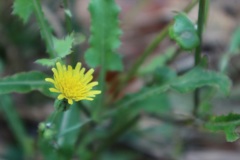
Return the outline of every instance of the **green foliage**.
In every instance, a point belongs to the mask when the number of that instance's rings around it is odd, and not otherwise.
[[[205,127],[210,130],[215,132],[220,131],[225,131],[223,132],[227,135],[226,136],[227,141],[231,142],[236,141],[239,137],[239,135],[236,130],[237,130],[237,128],[240,124],[240,116],[239,114],[229,113],[231,114],[219,116],[213,117],[210,120],[210,121],[205,124]]]
[[[167,84],[162,86],[158,86],[152,87],[153,88],[147,90],[147,91],[140,93],[142,94],[137,94],[137,96],[134,96],[129,99],[130,98],[124,99],[122,100],[117,103],[117,105],[122,107],[123,108],[128,107],[137,102],[141,101],[150,97],[156,95],[166,92],[168,89],[169,91],[169,85]]]
[[[2,79],[0,79],[0,94],[5,94],[13,92],[22,93],[26,93],[34,90],[38,90],[42,92],[47,95],[50,95],[48,89],[50,85],[46,82],[44,80],[46,77],[46,75],[40,72],[34,71],[30,71],[32,72],[25,72],[16,74],[12,76],[6,77]]]
[[[68,55],[72,52],[71,49],[74,41],[73,34],[66,36],[65,38],[61,40],[61,39],[54,38],[53,41],[54,49],[59,57],[63,58]]]
[[[144,88],[140,91],[136,93],[126,96],[124,100],[125,101],[133,99],[138,99],[136,98],[141,97],[143,98],[140,98],[136,101],[130,104],[130,108],[127,108],[126,111],[127,114],[130,114],[130,112],[139,113],[140,111],[144,111],[148,113],[169,113],[171,109],[167,94],[164,94],[164,90],[157,92],[154,93],[153,91],[156,90],[157,87],[151,87],[147,88],[148,87]],[[142,97],[143,94],[144,95],[147,93],[151,94],[151,96],[150,96]]]
[[[153,73],[153,80],[155,83],[160,85],[163,84],[169,83],[171,80],[176,79],[177,75],[176,71],[168,67],[164,66],[162,67],[160,67],[156,68],[156,69]]]
[[[160,54],[159,54],[153,58],[151,60],[148,64],[144,65],[139,69],[138,74],[143,75],[148,74],[154,72],[155,69],[156,71],[156,68],[164,66],[168,63],[167,62],[173,58],[176,52],[176,49],[172,47],[168,48],[164,53]]]
[[[34,11],[38,24],[38,27],[39,25],[41,35],[46,44],[47,51],[49,54],[51,58],[55,58],[56,54],[55,49],[54,51],[53,39],[52,32],[50,26],[47,21],[42,10],[41,3],[40,5],[40,0],[31,0],[33,1]]]
[[[59,39],[55,38],[53,39],[53,43],[54,49],[57,54],[56,58],[50,59],[40,59],[36,61],[36,63],[41,64],[41,65],[50,67],[55,65],[57,61],[58,61],[62,58],[66,57],[68,55],[73,51],[71,51],[74,41],[74,39],[73,34],[67,36],[63,39]]]
[[[187,50],[191,50],[195,48],[196,48],[199,43],[199,40],[196,29],[195,28],[193,22],[183,13],[179,13],[174,17],[175,21],[173,25],[169,28],[169,33],[170,37],[176,41],[183,49]]]
[[[58,63],[56,62],[60,60],[60,57],[58,57],[53,59],[49,59],[43,58],[45,59],[39,59],[34,62],[36,63],[44,66],[51,67],[56,65],[54,64]]]
[[[239,51],[240,49],[240,26],[237,28],[236,29],[233,34],[230,42],[229,52],[234,54],[235,53]]]
[[[99,66],[105,66],[106,70],[122,70],[123,67],[122,64],[121,58],[119,54],[117,54],[116,49],[119,47],[120,43],[119,37],[121,33],[121,31],[119,27],[118,15],[120,10],[118,6],[116,4],[114,0],[106,0],[102,1],[96,0],[91,0],[89,7],[89,10],[91,14],[91,36],[89,41],[90,43],[90,48],[86,51],[85,55],[85,59],[88,65],[93,68]]]
[[[225,54],[224,52],[223,55],[219,64],[220,71],[225,72],[227,70],[229,61],[233,56],[239,54],[240,48],[240,27],[236,28],[236,29],[232,35],[229,46],[228,50]]]
[[[190,71],[174,80],[173,81],[171,84],[172,87],[178,91],[185,93],[186,92],[192,91],[197,88],[205,86],[209,86],[219,88],[221,92],[222,92],[225,94],[229,94],[231,86],[231,82],[229,78],[225,75],[221,73],[216,73],[218,72],[204,70],[203,68],[197,67]]]
[[[168,144],[174,141],[175,149],[173,158],[180,158],[176,154],[176,148],[180,149],[181,136],[172,138],[178,129],[177,125],[192,125],[210,116],[213,106],[212,99],[218,89],[225,94],[229,94],[231,86],[231,81],[225,74],[206,70],[209,62],[206,56],[201,56],[202,32],[208,18],[209,0],[205,1],[195,1],[188,6],[185,11],[189,11],[199,2],[198,29],[185,13],[179,13],[174,17],[175,21],[160,32],[144,51],[129,70],[111,79],[111,85],[115,85],[112,90],[107,90],[108,84],[108,71],[119,71],[123,69],[121,56],[117,53],[120,43],[121,32],[118,18],[120,10],[114,0],[90,0],[89,9],[91,16],[91,29],[89,41],[90,46],[83,56],[90,67],[100,67],[98,89],[103,92],[90,102],[78,102],[68,106],[66,99],[56,100],[54,111],[46,120],[39,125],[39,134],[36,140],[37,147],[30,142],[21,121],[8,96],[2,96],[11,92],[24,93],[37,90],[51,97],[49,89],[53,85],[43,80],[47,77],[44,73],[34,71],[21,73],[0,79],[0,107],[21,148],[27,153],[35,151],[41,153],[42,158],[49,159],[119,159],[143,159],[139,145],[154,141],[154,144],[164,144],[154,140],[164,139],[164,143]],[[57,61],[65,62],[66,58],[72,51],[72,47],[83,42],[85,38],[80,34],[76,34],[71,30],[76,29],[74,19],[69,8],[71,1],[63,0],[63,10],[65,14],[65,21],[66,33],[73,33],[62,39],[58,39],[53,36],[51,28],[41,6],[41,0],[14,0],[13,14],[17,15],[26,23],[32,12],[34,13],[44,42],[50,56],[44,59],[40,59],[35,62],[48,67],[55,65]],[[195,61],[198,66],[180,76],[168,65],[182,51],[175,47],[167,46],[166,53],[155,56],[147,65],[141,65],[164,39],[168,34],[185,50],[192,50],[196,48]],[[240,124],[240,114],[228,114],[230,115],[213,117],[202,126],[214,132],[221,131],[225,132],[228,141],[234,141],[239,138],[237,128]],[[148,80],[138,92],[122,97],[129,81],[134,78]],[[240,32],[238,27],[232,38],[228,53],[225,58],[227,63],[230,57],[239,52],[239,36]],[[120,146],[115,147],[113,143],[119,140],[134,149],[123,153]],[[143,127],[137,128],[136,124],[149,121],[142,121],[142,117],[150,119],[150,127]],[[74,55],[66,61],[73,64],[79,56]],[[154,146],[150,146],[148,150],[154,150]],[[202,89],[198,93],[200,87],[207,87]],[[60,85],[70,84],[66,82]],[[183,114],[177,115],[178,111]],[[168,123],[174,124],[169,127]],[[170,92],[174,90],[179,92]],[[180,94],[189,92],[189,94]],[[138,75],[134,74],[138,71]]]
[[[64,114],[65,117],[63,117],[62,122],[62,124],[58,133],[60,135],[67,130],[67,129],[72,127],[76,125],[79,125],[80,121],[79,110],[80,108],[75,104],[71,106]],[[74,142],[76,141],[79,130],[75,130],[74,132],[68,132],[70,133],[66,136],[64,135],[59,138],[59,143],[57,143],[61,146],[66,146],[70,147],[73,146]]]
[[[204,17],[204,23],[206,26],[207,22],[209,13],[209,6],[210,0],[206,0],[205,2],[205,6]]]
[[[13,9],[13,14],[17,15],[22,19],[24,23],[26,23],[30,16],[33,11],[33,4],[32,2],[34,1],[30,0],[14,0]]]
[[[24,125],[17,112],[13,105],[11,97],[8,95],[0,95],[0,110],[5,114],[3,114],[7,121],[8,121],[9,125],[15,136],[18,142],[22,148],[26,155],[27,154],[31,154],[32,150],[31,145],[31,140],[28,136],[26,132]]]

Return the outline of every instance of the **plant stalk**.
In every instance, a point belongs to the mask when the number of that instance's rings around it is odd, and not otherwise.
[[[134,63],[128,72],[126,76],[122,81],[119,86],[116,90],[116,93],[114,93],[114,97],[119,94],[119,93],[128,81],[135,75],[139,68],[143,63],[148,56],[154,51],[163,40],[167,37],[169,28],[172,24],[173,23],[171,23],[167,25],[156,37],[145,50],[140,56]],[[193,0],[192,3],[191,3],[185,7],[183,11],[187,13],[197,4],[199,0]]]
[[[23,123],[14,107],[12,103],[11,97],[8,95],[2,95],[0,98],[0,108],[3,112],[8,123],[12,131],[16,138],[16,139],[21,147],[21,148],[25,154],[25,156],[29,158],[28,156],[32,156],[33,152],[32,143],[32,141],[28,136],[26,132],[26,128],[25,128]]]
[[[66,29],[69,34],[72,32],[72,26],[71,19],[68,14],[67,14],[65,10],[68,9],[69,11],[69,7],[68,2],[67,0],[63,0],[64,7],[65,17],[65,21]]]
[[[198,19],[198,23],[197,27],[198,25],[197,31],[199,39],[199,44],[196,49],[195,54],[195,66],[197,66],[201,61],[202,44],[202,36],[204,24],[205,19],[204,15],[205,17],[205,12],[206,0],[200,0],[199,2]],[[197,116],[199,106],[200,98],[200,90],[198,89],[197,88],[194,92],[194,102],[193,115],[196,116]]]
[[[56,53],[54,49],[53,43],[52,34],[49,28],[48,29],[48,25],[43,13],[41,5],[39,0],[33,0],[34,11],[39,25],[40,27],[42,37],[46,43],[48,51],[49,54],[51,58],[54,58],[56,55]]]

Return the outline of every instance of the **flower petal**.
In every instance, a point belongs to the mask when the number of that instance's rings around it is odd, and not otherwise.
[[[51,78],[45,78],[45,81],[53,83],[55,83],[55,81]]]
[[[75,75],[79,73],[81,67],[81,63],[78,62],[74,70],[74,73]]]
[[[71,104],[73,104],[73,100],[72,99],[68,99],[68,103]]]
[[[99,84],[97,83],[99,82],[94,81],[96,82],[92,82],[87,85],[87,88],[91,89],[93,87]]]
[[[59,93],[60,91],[55,88],[49,88],[50,91],[53,92]]]
[[[66,97],[62,94],[60,94],[57,98],[59,99],[57,100],[61,100]]]

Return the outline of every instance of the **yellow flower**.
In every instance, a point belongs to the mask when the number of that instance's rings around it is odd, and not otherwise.
[[[93,98],[96,94],[100,94],[101,92],[102,91],[96,90],[91,90],[94,86],[98,85],[98,82],[89,82],[93,79],[92,75],[94,71],[95,70],[91,69],[85,74],[84,75],[85,69],[86,68],[81,68],[81,63],[77,63],[75,69],[71,69],[73,68],[69,64],[67,68],[66,65],[62,65],[61,63],[57,62],[56,64],[56,68],[52,68],[54,75],[53,79],[51,78],[46,78],[45,81],[50,82],[54,84],[55,88],[49,88],[50,91],[53,92],[59,93],[58,98],[59,100],[63,99],[67,99],[69,104],[73,104],[73,101],[88,100],[93,100]]]

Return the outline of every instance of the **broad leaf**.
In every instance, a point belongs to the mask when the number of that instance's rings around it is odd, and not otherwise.
[[[61,134],[67,130],[69,128],[74,127],[74,126],[79,124],[82,123],[80,119],[79,112],[80,114],[80,107],[75,104],[74,104],[66,111],[65,111],[63,116],[60,122],[60,127],[58,131],[59,134]],[[75,129],[77,130],[73,130],[66,135],[64,135],[58,138],[58,144],[61,149],[66,150],[66,149],[71,153],[74,149],[74,144],[76,141],[80,131],[79,129]],[[71,159],[69,156],[67,159]]]
[[[177,77],[176,71],[168,67],[164,66],[162,67],[160,67],[156,68],[154,72],[153,73],[153,77],[154,83],[158,84],[159,85],[169,83],[169,82]]]
[[[90,48],[86,51],[85,55],[85,59],[87,63],[90,67],[94,68],[98,66],[104,66],[108,70],[122,70],[122,67],[123,68],[121,59],[116,50],[119,46],[120,45],[120,41],[119,37],[121,33],[121,31],[119,27],[119,23],[118,16],[120,10],[118,6],[116,4],[114,0],[91,0],[89,7],[89,9],[91,16],[91,36],[89,41],[90,43]]]
[[[9,95],[0,95],[0,108],[1,112],[3,112],[2,116],[6,119],[9,126],[15,136],[16,139],[26,154],[28,154],[32,152],[32,142],[30,138],[27,134],[26,129],[24,126],[22,119],[20,118],[15,106],[13,105],[13,101]]]
[[[183,49],[187,50],[191,50],[195,48],[199,43],[199,39],[197,33],[197,32],[192,21],[183,13],[179,13],[174,17],[175,21],[173,25],[169,28],[169,33],[170,37],[176,41]]]
[[[238,139],[239,138],[239,134],[236,131],[237,127],[240,126],[240,116],[239,114],[235,114],[231,113],[230,114],[221,116],[212,117],[209,122],[208,121],[205,125],[205,129],[206,128],[210,130],[215,132],[219,131],[223,131],[226,135],[226,137],[227,141],[232,142]]]
[[[171,84],[172,88],[181,92],[183,92],[183,93],[192,91],[197,88],[205,86],[209,86],[218,88],[225,94],[229,94],[231,86],[231,82],[229,78],[225,75],[221,73],[213,72],[215,71],[204,70],[203,68],[197,67],[195,68],[183,75],[175,79]]]
[[[151,74],[152,74],[152,71],[153,73],[155,69],[156,71],[156,68],[160,67],[165,66],[167,62],[173,58],[176,52],[176,49],[173,47],[171,47],[167,49],[164,53],[160,54],[159,54],[154,57],[145,65],[144,65],[139,69],[138,74],[142,75]]]
[[[168,84],[164,84],[166,85],[158,86],[153,87],[141,92],[141,93],[135,95],[130,98],[128,97],[126,97],[115,104],[120,107],[117,109],[122,109],[130,107],[132,105],[147,99],[148,98],[152,97],[153,95],[153,97],[166,92],[169,88],[169,85]]]
[[[38,90],[42,92],[47,95],[51,95],[48,89],[50,87],[49,83],[45,82],[46,75],[40,72],[34,71],[30,72],[25,72],[13,75],[13,76],[6,77],[2,79],[0,79],[0,94],[5,94],[13,92],[22,93],[24,93],[29,92],[34,90]]]
[[[169,113],[170,109],[171,111],[170,103],[166,94],[160,92],[158,93],[152,93],[152,95],[150,96],[143,97],[138,100],[134,102],[127,108],[126,109],[126,113],[127,111],[129,115],[130,113],[131,112],[135,112],[144,111],[150,113]],[[140,91],[136,93],[128,95],[122,100],[125,101],[137,98],[137,97],[141,97],[141,95],[143,95],[149,92],[149,93],[159,87],[152,87],[150,88],[144,88]]]
[[[33,11],[33,1],[31,0],[14,0],[13,9],[13,14],[17,15],[22,19],[24,23],[26,23],[29,17]]]

